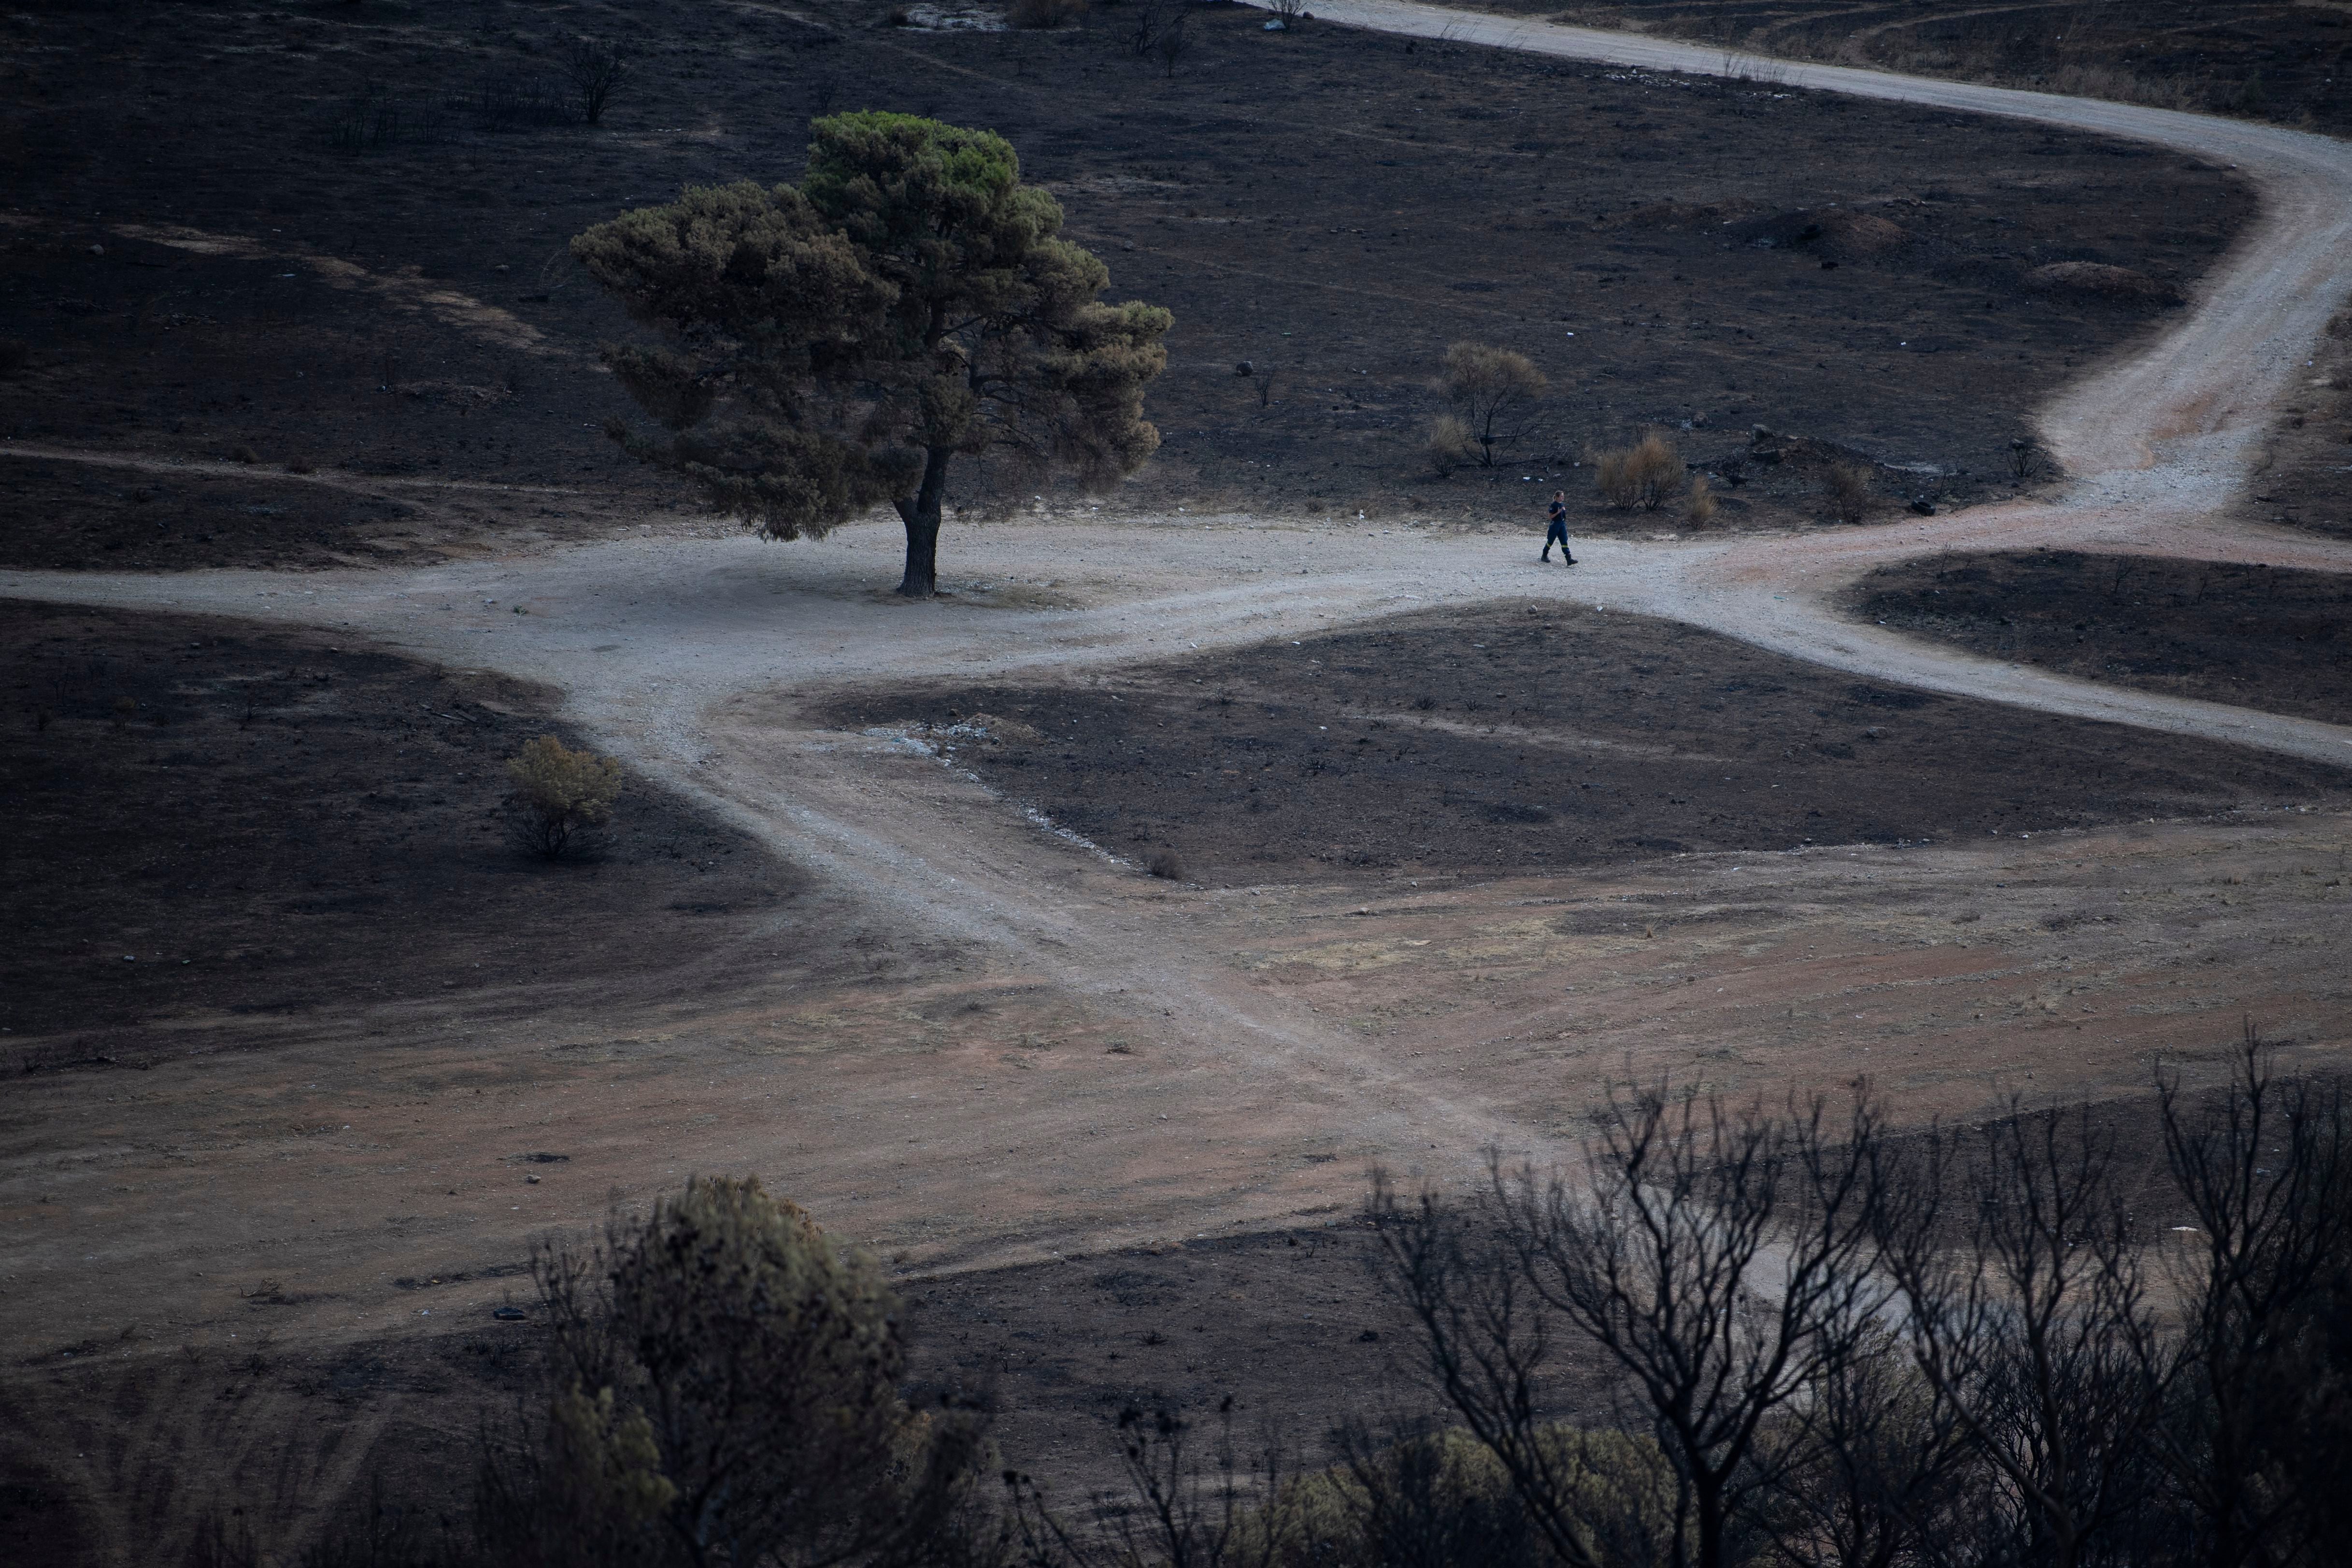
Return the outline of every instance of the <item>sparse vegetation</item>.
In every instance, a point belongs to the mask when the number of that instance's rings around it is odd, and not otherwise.
[[[17,1163],[35,1252],[95,1228],[117,1239],[22,1292],[0,1510],[172,1560],[123,1494],[268,1506],[299,1486],[268,1559],[307,1568],[496,1557],[501,1568],[1480,1568],[1559,1563],[1494,1447],[1465,1427],[1357,1426],[1339,1465],[1296,1478],[1243,1461],[1232,1426],[1283,1420],[1307,1443],[1346,1413],[1283,1399],[1316,1383],[1345,1398],[1400,1346],[1388,1311],[1358,1295],[1382,1230],[1332,1212],[1289,1232],[1194,1222],[1186,1192],[1338,1198],[1370,1138],[1450,1181],[1445,1121],[1372,1110],[1432,1099],[1582,1138],[1588,1079],[1630,1021],[1719,1083],[1796,1079],[1850,1056],[1897,1081],[1990,1049],[2073,1099],[2105,1100],[2134,1041],[2213,1004],[2210,985],[2141,991],[2127,1008],[2105,981],[2186,930],[2181,910],[2233,905],[2173,961],[2256,955],[2264,994],[2319,995],[2332,978],[2288,927],[2322,928],[2347,874],[2314,818],[2210,816],[2241,799],[2320,802],[2342,781],[2293,757],[2252,754],[1921,691],[1628,614],[1620,573],[1594,582],[1529,567],[1515,544],[1461,537],[1564,482],[1580,430],[1485,442],[1426,386],[1454,337],[1475,331],[1529,351],[1603,439],[1684,419],[1683,457],[1705,458],[1728,522],[1809,516],[1836,435],[1964,477],[1963,507],[2003,475],[2016,415],[2132,330],[2128,311],[2073,286],[2017,308],[2028,268],[2093,254],[2184,281],[2229,245],[2232,178],[2058,129],[1306,26],[1156,0],[1055,31],[954,35],[989,13],[926,8],[919,32],[870,9],[625,7],[627,134],[587,134],[564,39],[623,13],[512,5],[176,12],[156,28],[72,22],[74,7],[31,7],[10,243],[14,550],[69,569],[324,563],[392,555],[456,590],[414,669],[297,581],[230,667],[192,615],[57,615],[19,690],[16,882],[39,889],[1,1018],[25,1064]],[[462,583],[506,574],[430,571],[444,552],[727,525],[667,515],[656,489],[823,465],[771,461],[768,436],[846,431],[845,467],[926,468],[941,406],[1003,363],[983,333],[831,377],[839,339],[803,331],[780,350],[805,355],[789,407],[738,372],[750,311],[666,339],[688,374],[643,364],[635,405],[581,372],[613,302],[547,247],[638,203],[771,157],[836,105],[984,102],[1120,280],[1186,312],[1185,374],[1149,386],[1172,454],[1103,513],[1156,514],[1194,563],[1239,565],[1192,658],[1164,626],[1130,682],[1112,650],[1032,660],[952,730],[957,772],[843,753],[785,760],[853,817],[898,808],[974,823],[986,788],[992,848],[1090,875],[1045,828],[1128,856],[1129,889],[1236,966],[1096,920],[1076,953],[1003,959],[1056,921],[947,910],[955,884],[876,867],[898,907],[799,887],[750,837],[696,819],[712,788],[766,810],[732,763],[676,801],[633,781],[624,836],[591,871],[533,875],[495,836],[492,769],[551,723],[546,693],[464,666],[552,671],[521,635],[561,634],[565,680],[671,682],[633,579],[510,607],[478,639]],[[1757,1424],[1748,1465],[1714,1458],[1564,1330],[1527,1382],[1562,1540],[1612,1568],[1681,1568],[1704,1546],[1708,1467],[1742,1568],[2040,1568],[2072,1531],[2081,1568],[2227,1556],[2183,1499],[2192,1488],[2252,1500],[2213,1513],[2267,1568],[2314,1568],[2309,1504],[2342,1469],[2341,1300],[2309,1295],[2166,1388],[2162,1430],[2114,1419],[2127,1378],[2055,1399],[2059,1438],[2101,1459],[2137,1447],[2109,1499],[2053,1532],[1955,1413],[2015,1415],[1969,1370],[1932,1380],[1893,1310]],[[867,1356],[864,1384],[772,1356],[734,1376],[740,1293],[666,1339],[622,1310],[619,1258],[660,1225],[618,1218],[601,1255],[583,1248],[592,1377],[487,1386],[508,1513],[495,1553],[467,1539],[474,1356],[529,1370],[560,1334],[499,1263],[585,1194],[749,1148],[901,1268],[923,1361]],[[1784,908],[1849,847],[2142,819],[2227,868],[2227,897],[2132,869],[2074,899],[2023,865]],[[1003,1438],[1084,1514],[1008,1555],[961,1456],[978,1447],[960,1410],[923,1418],[992,1372],[1019,1413]],[[1093,602],[1117,543],[1052,561],[1065,493],[950,616],[1004,640]],[[1506,603],[1354,597],[1304,643],[1249,631],[1243,599],[1305,623],[1294,564],[1396,574],[1469,549]],[[1844,203],[1909,238],[1837,272],[1749,240]],[[1905,987],[1898,973],[1848,1020],[1836,979],[1960,900],[1989,968],[1896,942],[1877,968],[1934,970],[1947,984]],[[1711,957],[1776,945],[1788,1004],[1733,1041],[1690,1036],[1738,1005]],[[815,1388],[835,1409],[881,1412],[814,1457],[731,1436]],[[1223,1428],[1139,1404],[1117,1422],[1101,1472],[1139,1494],[1100,1504],[1067,1421],[1108,1426],[1130,1390],[1253,1413]],[[245,1423],[247,1446],[125,1447],[118,1431],[175,1402]],[[2083,659],[2164,578],[2100,579],[2105,599],[2045,629]],[[932,1265],[1085,1231],[1093,1259],[1010,1270],[1000,1286]],[[734,230],[678,225],[709,287],[734,287],[771,258]],[[973,509],[1039,461],[955,446],[946,502]],[[2323,653],[2329,611],[2255,603],[2245,643]],[[616,409],[659,442],[698,440],[698,468],[619,461],[593,432]],[[253,1257],[250,1192],[298,1169],[301,1230]],[[1226,1004],[1286,1016],[1295,1049],[1188,1037]],[[444,1537],[396,1540],[380,1500],[350,1495],[364,1444],[389,1455],[397,1520],[440,1521]],[[1634,533],[1715,510],[1707,480],[1594,521]],[[858,1521],[921,1513],[930,1462],[958,1476],[929,1539],[877,1538]],[[938,712],[932,689],[853,687],[828,658],[825,700]],[[1190,19],[1186,89],[1152,89],[1161,24]],[[2017,1039],[1982,1024],[2032,986],[2051,1022]],[[1432,490],[1412,472],[1432,413],[1456,426]],[[169,1162],[73,1163],[95,1128]],[[333,1463],[277,1465],[270,1433],[313,1433]],[[1369,521],[1226,537],[1244,513]],[[1734,1300],[1726,1342],[1771,1324],[1769,1288]],[[1903,396],[1888,399],[1874,323],[1900,328]],[[721,584],[731,620],[803,596]],[[725,1396],[730,1420],[673,1419],[690,1384]],[[1256,410],[1224,371],[1281,356]],[[868,343],[922,314],[877,289]],[[1217,1108],[1273,1102],[1262,1151]],[[352,151],[332,153],[320,122],[359,94]],[[1816,432],[1734,453],[1751,418]],[[1144,1004],[1189,980],[1215,986],[1166,1017]],[[2073,954],[2069,986],[2017,979],[2045,956]],[[2343,437],[2332,395],[2308,395],[2313,437]],[[2095,1274],[2138,1264],[2080,1226]],[[1045,357],[1093,347],[1066,321],[1038,339]],[[862,800],[846,785],[879,767],[908,777]],[[1380,1072],[1316,1060],[1352,1038]]]
[[[1694,526],[1704,527],[1714,520],[1719,510],[1719,503],[1713,492],[1711,483],[1705,475],[1691,478],[1685,505],[1686,517]]]
[[[1682,460],[1674,445],[1654,431],[1628,447],[1601,451],[1594,458],[1596,484],[1603,499],[1612,506],[1654,511],[1679,489],[1685,474]]]
[[[630,67],[628,54],[617,41],[583,37],[572,41],[565,54],[565,70],[573,92],[573,104],[582,121],[592,126],[598,126],[613,95],[628,78]]]
[[[1270,1426],[1244,1447],[1229,1394],[1207,1429],[1171,1404],[1125,1406],[1108,1426],[1120,1480],[1082,1525],[1015,1467],[993,1503],[976,1483],[992,1455],[971,1416],[908,1409],[898,1304],[874,1269],[751,1178],[698,1178],[641,1219],[613,1216],[599,1246],[546,1247],[532,1269],[548,1340],[541,1404],[520,1426],[487,1434],[469,1540],[373,1495],[365,1517],[333,1539],[381,1548],[353,1560],[408,1565],[890,1563],[910,1568],[1414,1567],[1433,1561],[1503,1568],[1768,1568],[2010,1563],[2061,1568],[2328,1568],[2346,1515],[2340,1476],[2352,1459],[2352,1119],[2340,1084],[2284,1073],[2250,1030],[2226,1085],[2199,1097],[2159,1072],[2160,1166],[2181,1224],[2158,1230],[2112,1137],[2092,1114],[2008,1104],[1981,1123],[1896,1133],[1867,1090],[1768,1107],[1653,1088],[1612,1095],[1582,1168],[1571,1174],[1491,1160],[1483,1190],[1405,1196],[1376,1172],[1369,1208],[1381,1278],[1405,1315],[1432,1385],[1461,1424],[1342,1422],[1336,1464],[1306,1472]],[[1575,1346],[1612,1371],[1624,1404],[1615,1424],[1572,1426],[1542,1413]],[[215,1533],[221,1563],[257,1562],[249,1534]]]
[[[568,748],[553,735],[542,735],[530,742],[506,766],[518,793],[513,825],[518,839],[530,851],[551,861],[578,849],[586,832],[608,821],[622,782],[618,763],[612,758]]]
[[[1832,465],[1824,477],[1822,493],[1831,519],[1842,524],[1856,524],[1864,521],[1875,500],[1872,476],[1869,470],[1858,464],[1842,461]]]
[[[1470,426],[1456,415],[1441,415],[1431,420],[1425,437],[1424,452],[1433,471],[1440,477],[1446,477],[1475,457],[1476,447]]]
[[[453,95],[453,106],[471,113],[481,129],[491,132],[509,132],[577,124],[578,108],[563,84],[539,68],[516,63],[497,63],[484,68],[470,89]]]
[[[2227,1089],[2197,1101],[2160,1077],[2160,1123],[2172,1194],[2191,1224],[2159,1233],[2141,1219],[2112,1137],[2088,1114],[2010,1105],[1984,1123],[1895,1138],[1865,1093],[1840,1111],[1817,1100],[1774,1111],[1649,1089],[1612,1101],[1600,1142],[1574,1178],[1492,1163],[1486,1192],[1468,1201],[1373,1190],[1387,1276],[1412,1313],[1433,1379],[1501,1471],[1556,1562],[1593,1568],[1660,1561],[1712,1568],[1768,1563],[2327,1563],[2343,1514],[2340,1489],[2310,1478],[2352,1462],[2352,1426],[2339,1414],[2352,1347],[2352,1122],[2340,1085],[2284,1077],[2250,1031]],[[1563,1336],[1580,1341],[1617,1369],[1672,1482],[1597,1496],[1527,1395],[1545,1384]],[[2172,1306],[2156,1293],[2158,1270],[2172,1274]]]
[[[1516,442],[1532,433],[1540,398],[1548,389],[1548,381],[1524,353],[1483,343],[1459,341],[1449,347],[1438,386],[1476,445],[1481,466],[1493,467],[1497,447]]]

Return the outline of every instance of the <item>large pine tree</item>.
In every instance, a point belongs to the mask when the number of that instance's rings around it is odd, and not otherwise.
[[[924,598],[935,592],[937,539],[950,468],[957,455],[987,455],[1018,476],[1059,468],[1095,486],[1130,473],[1158,447],[1158,431],[1141,416],[1142,388],[1164,368],[1168,311],[1140,303],[1101,304],[1108,269],[1091,253],[1057,237],[1063,215],[1051,195],[1021,183],[1017,156],[1003,137],[904,114],[867,111],[817,120],[803,183],[766,188],[751,182],[688,190],[675,203],[629,211],[577,237],[572,250],[661,342],[608,347],[605,361],[661,434],[614,424],[612,432],[636,458],[689,477],[716,505],[778,540],[816,536],[887,500],[905,521],[908,551],[900,594]]]

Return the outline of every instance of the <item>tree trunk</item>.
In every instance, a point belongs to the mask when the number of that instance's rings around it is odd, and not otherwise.
[[[920,486],[915,496],[894,502],[906,526],[907,544],[905,571],[897,593],[913,598],[930,598],[936,592],[936,553],[947,471],[953,454],[951,448],[929,448]]]

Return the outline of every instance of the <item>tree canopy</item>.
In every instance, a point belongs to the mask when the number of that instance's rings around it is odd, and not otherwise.
[[[611,433],[636,458],[689,478],[715,505],[776,540],[817,536],[888,500],[908,531],[903,595],[928,596],[936,589],[936,542],[950,468],[956,456],[986,456],[1013,479],[1058,467],[1091,488],[1132,472],[1158,447],[1159,433],[1142,416],[1142,389],[1164,369],[1168,311],[1139,302],[1100,303],[1109,275],[1100,258],[1059,237],[1063,213],[1049,194],[1021,183],[1018,157],[1002,136],[905,114],[865,110],[816,120],[802,184],[688,188],[677,202],[629,211],[575,237],[572,253],[661,342],[608,347],[604,359],[659,432],[614,423]]]

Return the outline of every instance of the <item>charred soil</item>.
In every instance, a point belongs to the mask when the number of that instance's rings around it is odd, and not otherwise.
[[[1994,658],[2015,660],[2073,677],[2345,724],[2352,722],[2352,579],[2334,574],[2244,564],[2044,551],[2022,553],[1933,558],[1879,569],[1853,586],[1846,601],[1854,615]]]
[[[1310,25],[1271,35],[1248,7],[1190,7],[1187,53],[1171,77],[1136,55],[1127,10],[1046,32],[889,27],[883,8],[583,5],[553,16],[496,0],[456,12],[409,5],[43,9],[0,23],[14,89],[0,123],[18,178],[0,234],[0,434],[94,454],[251,464],[250,482],[205,484],[116,470],[42,476],[0,545],[13,565],[300,564],[609,534],[682,499],[623,458],[598,427],[626,405],[594,354],[628,325],[568,259],[568,237],[597,220],[699,183],[796,176],[810,116],[850,107],[916,110],[1002,131],[1066,206],[1070,236],[1108,259],[1114,289],[1171,308],[1171,366],[1148,402],[1166,445],[1122,496],[1134,503],[1481,519],[1537,508],[1529,481],[1585,492],[1585,453],[1664,426],[1696,468],[1729,464],[1718,528],[1822,515],[1813,479],[1742,461],[1757,423],[1886,463],[1885,498],[1968,499],[2006,491],[2008,444],[2053,387],[2149,330],[2248,219],[2250,194],[2225,170],[2176,154],[2020,124],[1745,83],[1646,75]],[[1551,380],[1531,430],[1492,468],[1433,473],[1423,434],[1444,403],[1427,383],[1458,339],[1522,349]],[[558,56],[573,34],[627,37],[633,70],[598,127],[565,122]],[[2037,274],[2073,262],[2152,279],[2146,296],[2040,288]],[[1019,503],[976,463],[959,471],[953,502],[967,509]],[[350,497],[260,479],[268,471],[351,483]],[[1593,526],[1656,526],[1649,513]]]
[[[547,1004],[583,973],[629,977],[650,996],[691,984],[751,926],[790,916],[803,882],[748,839],[640,778],[628,781],[611,828],[582,859],[551,864],[524,855],[509,834],[504,761],[534,734],[565,733],[547,692],[478,672],[438,670],[325,637],[196,617],[136,616],[0,602],[0,676],[9,700],[0,743],[0,805],[11,826],[0,858],[13,897],[0,982],[15,1068],[169,1049],[169,1042],[217,1041],[225,1021],[264,1022],[494,990],[505,1010]]]
[[[2057,7],[2033,0],[1990,5],[1972,0],[1888,0],[1865,7],[1803,11],[1760,0],[1591,0],[1560,10],[1538,0],[1480,0],[1477,8],[1586,26],[1659,33],[1759,55],[1816,60],[2255,119],[2342,134],[2352,120],[2352,17],[2336,6],[2290,0],[2141,0],[2135,5]],[[1757,71],[1769,79],[1769,62],[1758,62]]]
[[[1419,871],[1529,872],[1705,851],[1952,839],[2213,812],[2260,802],[2340,799],[2352,779],[2344,770],[1863,681],[1674,624],[1552,601],[1403,616],[1346,633],[1140,669],[1098,685],[1051,688],[954,686],[860,696],[832,710],[835,723],[929,725],[952,758],[1065,827],[1138,861],[1171,850],[1198,879],[1228,883]]]

